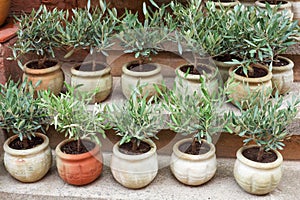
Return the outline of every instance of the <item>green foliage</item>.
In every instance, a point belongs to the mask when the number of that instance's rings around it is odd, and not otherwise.
[[[199,87],[201,92],[195,92],[191,95],[186,94],[184,93],[176,92],[176,84],[172,90],[164,90],[165,92],[156,88],[163,98],[163,106],[170,115],[170,121],[167,123],[170,129],[183,135],[192,135],[193,138],[197,138],[200,143],[201,139],[205,139],[209,142],[212,142],[212,135],[222,131],[227,128],[227,120],[225,120],[221,117],[222,111],[221,107],[223,104],[225,99],[222,90],[218,91],[218,93],[209,92],[208,88],[204,81],[202,76],[200,81],[201,83]]]
[[[114,130],[116,130],[118,135],[122,137],[120,144],[127,143],[133,140],[131,139],[137,140],[138,145],[141,140],[148,139],[152,137],[156,138],[156,133],[162,129],[162,120],[161,108],[156,101],[154,96],[150,98],[146,95],[141,96],[141,86],[139,86],[139,89],[132,93],[132,94],[128,100],[120,104],[112,104],[107,106],[106,109],[109,123],[110,123]]]
[[[245,145],[250,142],[254,142],[264,150],[267,151],[271,149],[274,150],[278,149],[281,150],[283,149],[284,145],[283,141],[289,136],[287,128],[298,113],[297,107],[300,103],[300,99],[293,98],[292,101],[287,101],[285,106],[283,101],[283,97],[277,94],[272,98],[268,98],[268,96],[263,93],[257,93],[248,100],[246,102],[249,109],[245,110],[239,105],[240,114],[234,114],[232,111],[227,117],[231,116],[234,132],[238,134],[241,137],[245,138],[244,143]],[[259,101],[257,104],[257,98]]]
[[[126,53],[134,53],[136,58],[140,58],[143,63],[146,59],[150,59],[151,55],[157,54],[160,50],[164,50],[164,45],[172,31],[173,30],[169,28],[175,28],[175,25],[171,25],[171,24],[167,26],[164,20],[165,16],[170,19],[170,15],[167,15],[166,8],[167,10],[168,5],[163,5],[159,7],[155,2],[151,0],[152,5],[156,8],[154,11],[149,7],[146,6],[146,3],[143,4],[143,14],[145,19],[144,22],[139,21],[138,17],[138,13],[132,14],[130,10],[125,10],[125,15],[121,22],[121,31],[116,35],[120,41],[121,46],[123,46],[125,50],[123,51]]]
[[[41,100],[40,96],[42,92],[34,92],[34,86],[26,80],[23,82],[15,82],[11,80],[4,84],[5,85],[0,84],[0,127],[8,131],[11,131],[15,134],[17,134],[21,141],[25,138],[31,139],[32,135],[34,137],[36,132],[41,131],[45,134],[44,126],[48,125],[49,119],[46,108],[40,107]],[[35,98],[34,96],[38,96]]]
[[[18,60],[18,63],[21,68],[23,66],[20,60],[25,55],[29,53],[33,53],[37,55],[39,59],[50,56],[55,57],[54,48],[60,46],[59,41],[57,38],[57,31],[56,27],[60,25],[63,14],[63,11],[58,11],[56,8],[51,11],[47,10],[46,6],[40,6],[39,10],[32,10],[32,12],[28,14],[24,14],[19,17],[20,18],[16,17],[16,20],[18,23],[19,28],[17,32],[17,40],[12,49],[13,55],[13,59]]]
[[[62,46],[67,47],[69,51],[66,55],[67,58],[72,55],[76,49],[86,49],[90,50],[91,55],[94,51],[98,52],[102,52],[105,56],[106,54],[105,50],[112,46],[114,43],[112,39],[119,20],[117,18],[117,11],[115,8],[109,9],[105,1],[99,0],[99,7],[91,8],[89,3],[86,8],[76,8],[71,10],[72,16],[70,20],[70,15],[68,9],[65,13],[62,23],[57,27],[58,31],[58,37],[60,42]]]
[[[58,96],[56,96],[48,91],[43,94],[42,99],[42,106],[48,109],[48,115],[52,117],[51,124],[55,126],[55,129],[62,133],[64,133],[66,137],[73,138],[76,140],[88,138],[97,142],[100,143],[100,141],[96,134],[99,133],[105,138],[105,129],[109,128],[109,125],[105,122],[105,118],[101,110],[94,107],[93,111],[88,109],[88,104],[90,100],[91,94],[81,93],[75,92],[77,89],[66,84],[67,92]]]

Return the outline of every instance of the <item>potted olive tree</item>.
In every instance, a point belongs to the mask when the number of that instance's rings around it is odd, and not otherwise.
[[[223,105],[225,98],[221,90],[213,95],[209,93],[208,87],[203,80],[201,83],[200,87],[201,95],[195,92],[191,95],[182,93],[176,95],[173,89],[166,92],[162,92],[158,90],[163,98],[163,103],[164,107],[169,114],[170,119],[167,123],[170,129],[185,136],[189,136],[190,137],[179,141],[173,146],[173,151],[170,164],[171,170],[175,177],[181,182],[187,185],[192,185],[194,186],[203,184],[211,179],[215,174],[217,166],[215,151],[215,147],[213,143],[213,135],[218,134],[227,127],[227,120],[223,120],[221,106]]]
[[[157,9],[154,11],[146,6],[146,3],[143,4],[143,12],[145,20],[141,22],[138,17],[138,13],[133,14],[128,10],[125,11],[125,15],[121,22],[121,31],[117,34],[117,38],[120,40],[120,44],[124,49],[124,53],[133,54],[139,60],[131,62],[125,64],[122,68],[121,85],[124,96],[128,99],[136,86],[138,81],[142,84],[147,83],[149,84],[143,89],[147,91],[149,96],[156,94],[156,91],[152,84],[161,84],[163,80],[163,77],[161,73],[161,66],[157,63],[152,62],[151,56],[155,55],[164,50],[164,45],[172,31],[165,25],[164,18],[166,11],[167,5],[158,6],[154,1],[150,0],[153,6]]]
[[[238,184],[246,191],[253,194],[261,195],[269,193],[277,187],[282,175],[282,165],[283,159],[281,153],[277,150],[283,150],[284,146],[284,140],[290,136],[287,127],[294,119],[298,111],[296,106],[299,106],[300,100],[294,98],[290,102],[283,102],[283,96],[279,97],[277,92],[273,99],[269,99],[262,93],[258,93],[248,100],[247,102],[249,109],[245,110],[239,105],[240,114],[231,113],[233,129],[236,134],[244,139],[244,146],[237,151],[237,159],[234,168],[234,176]],[[259,103],[257,103],[257,98],[259,99]],[[250,143],[255,145],[247,145]]]
[[[108,105],[107,107],[108,121],[119,136],[121,136],[121,140],[113,146],[113,153],[110,165],[113,176],[120,184],[128,188],[136,189],[144,187],[151,183],[154,178],[155,178],[158,171],[158,163],[155,143],[149,138],[153,137],[156,138],[156,133],[162,129],[162,118],[160,105],[156,103],[152,104],[155,100],[153,96],[148,99],[147,94],[141,95],[142,89],[140,85],[137,90],[133,92],[129,99],[123,103]]]
[[[62,88],[64,79],[64,75],[59,62],[53,58],[55,57],[54,49],[60,45],[57,39],[57,31],[56,27],[58,27],[63,17],[63,11],[58,11],[56,8],[50,11],[44,6],[40,6],[39,10],[32,10],[31,13],[22,15],[18,18],[16,18],[19,28],[17,32],[17,40],[12,47],[13,59],[17,60],[19,67],[24,71],[23,78],[24,80],[26,78],[34,84],[41,80],[40,85],[35,89],[40,90],[45,90],[50,89],[54,94],[58,94]]]
[[[71,11],[72,16],[70,20],[69,12],[67,10],[63,23],[58,27],[59,37],[62,45],[67,51],[65,58],[72,56],[77,51],[84,49],[88,51],[90,55],[87,56],[85,62],[78,64],[71,68],[71,86],[83,85],[77,89],[82,92],[88,92],[96,89],[98,90],[93,98],[91,103],[104,101],[111,93],[113,84],[112,77],[110,73],[111,69],[106,62],[107,51],[114,43],[112,38],[115,33],[115,30],[118,22],[116,9],[109,9],[106,4],[105,1],[99,0],[99,6],[92,8],[91,9],[90,0],[85,8],[76,8]]]
[[[105,134],[104,130],[109,126],[105,123],[105,119],[102,115],[100,110],[96,109],[95,106],[93,111],[88,110],[88,105],[90,98],[93,94],[75,92],[75,88],[67,84],[66,83],[67,92],[58,96],[45,92],[42,99],[42,105],[48,109],[48,115],[52,117],[51,123],[57,131],[69,138],[64,140],[58,144],[55,150],[56,156],[56,164],[58,171],[60,177],[66,182],[73,185],[85,185],[91,183],[99,177],[102,171],[103,164],[103,160],[99,145],[100,141],[97,135],[98,132],[105,138]]]
[[[36,99],[34,96],[34,86],[26,80],[23,82],[14,82],[10,80],[4,85],[0,85],[0,128],[6,130],[8,135],[13,135],[6,140],[3,147],[4,149],[4,166],[11,176],[22,182],[35,182],[44,177],[51,167],[52,159],[51,150],[49,146],[49,140],[47,136],[43,134],[45,131],[45,126],[47,126],[49,122],[49,118],[47,114],[47,110],[39,105],[41,103],[40,92],[36,92]]]

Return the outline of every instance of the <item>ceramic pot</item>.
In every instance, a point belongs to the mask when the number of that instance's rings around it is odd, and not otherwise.
[[[290,90],[294,80],[293,69],[294,65],[293,61],[285,57],[279,56],[278,58],[282,60],[284,60],[288,62],[288,64],[284,66],[276,67],[273,66],[272,69],[272,76],[273,94],[275,94],[276,90],[277,90],[279,94],[284,94],[288,92]]]
[[[250,160],[243,156],[242,152],[247,149],[254,146],[246,146],[239,149],[236,154],[237,158],[234,167],[234,176],[236,181],[240,186],[242,188],[249,193],[259,195],[263,195],[268,193],[272,191],[276,188],[280,181],[282,176],[282,164],[283,160],[282,155],[277,151],[273,151],[277,154],[277,158],[274,162],[268,163],[261,163]]]
[[[292,5],[289,1],[281,0],[283,1],[278,1],[282,4],[280,5],[279,6],[279,7],[277,11],[278,12],[283,13],[281,12],[286,12],[287,16],[292,20],[293,18]],[[266,9],[266,6],[265,1],[259,0],[260,1],[255,1],[255,5],[261,8]],[[273,8],[277,6],[278,6],[278,4],[276,5],[270,4],[270,7]]]
[[[71,139],[67,139],[58,144],[55,150],[56,154],[56,164],[59,175],[63,180],[69,184],[74,185],[85,185],[90,183],[97,179],[101,175],[103,166],[103,159],[102,154],[100,150],[100,147],[97,143],[91,151],[85,153],[79,154],[66,154],[61,151],[62,146],[73,140]]]
[[[241,76],[235,73],[236,65],[235,67],[231,67],[229,71],[229,78],[227,83],[228,89],[231,92],[228,97],[233,99],[232,103],[235,104],[238,102],[244,105],[243,102],[248,99],[250,98],[250,96],[260,91],[264,92],[264,94],[265,94],[269,93],[267,92],[272,89],[272,84],[271,77],[272,79],[272,74],[268,69],[266,66],[255,64],[255,67],[262,68],[268,73],[264,76],[259,78],[250,78],[242,76]]]
[[[113,152],[110,165],[112,174],[116,181],[125,187],[133,189],[137,189],[142,188],[146,186],[151,183],[156,176],[158,171],[158,163],[155,143],[150,140],[144,140],[152,147],[149,151],[143,154],[137,155],[129,155],[119,152],[119,142],[113,146]]]
[[[214,59],[213,60],[215,64],[218,68],[219,72],[223,82],[224,83],[228,80],[229,74],[229,69],[232,67],[236,66],[236,64],[232,64],[220,61],[218,61]]]
[[[171,171],[178,181],[187,185],[195,186],[203,184],[210,180],[215,174],[217,167],[216,157],[215,152],[215,146],[206,142],[204,139],[202,142],[206,143],[210,148],[209,152],[199,155],[193,155],[184,153],[178,149],[183,144],[189,142],[189,143],[193,142],[191,138],[187,138],[179,141],[173,146],[173,152],[171,158]]]
[[[201,94],[200,87],[201,82],[200,81],[200,77],[202,76],[206,82],[208,89],[209,93],[216,93],[218,90],[218,84],[219,86],[218,80],[216,77],[216,73],[213,67],[203,64],[201,65],[208,69],[205,69],[211,72],[207,73],[207,76],[195,74],[187,74],[181,69],[184,67],[191,66],[189,65],[184,64],[176,68],[176,76],[174,81],[176,85],[176,93],[180,93],[184,94],[193,95],[194,92]]]
[[[95,95],[92,99],[91,103],[98,103],[104,101],[110,95],[112,91],[113,81],[111,73],[111,69],[107,64],[103,63],[95,63],[104,67],[102,69],[92,70],[91,69],[85,70],[84,67],[85,64],[90,64],[90,62],[86,62],[81,65],[78,65],[71,68],[71,86],[76,86],[81,84],[83,86],[81,86],[76,90],[83,92],[90,92],[94,90],[98,90],[97,91]]]
[[[3,147],[4,149],[4,163],[5,167],[9,174],[19,181],[24,182],[30,183],[31,182],[35,182],[41,179],[46,175],[50,168],[52,163],[52,155],[51,150],[49,146],[49,141],[48,137],[40,133],[36,133],[36,137],[41,137],[44,141],[43,143],[33,148],[24,150],[19,150],[13,149],[8,145],[19,136],[15,135],[6,140]]]
[[[213,3],[215,4],[216,8],[220,9],[221,5],[223,8],[232,8],[240,3],[238,0],[234,0],[230,2],[215,1]]]
[[[300,0],[295,0],[291,2],[292,4],[292,11],[294,14],[294,18],[292,19],[297,20],[298,20],[298,24],[300,25]]]
[[[7,17],[8,16],[11,2],[10,0],[0,0],[0,26],[4,24]]]
[[[135,61],[127,63],[122,67],[121,83],[122,91],[124,95],[128,100],[130,96],[134,89],[138,84],[142,85],[146,84],[143,88],[143,93],[144,95],[147,91],[149,97],[157,94],[156,90],[153,85],[156,84],[159,86],[162,85],[163,79],[163,77],[161,73],[161,67],[159,64],[153,63],[148,63],[154,66],[154,69],[149,71],[141,72],[133,71],[129,69],[130,65],[138,63]]]
[[[33,62],[38,62],[37,60],[33,60],[26,63],[25,64],[23,70],[24,71],[23,76],[23,81],[26,77],[28,79],[27,80],[32,82],[34,86],[38,81],[41,81],[40,85],[35,89],[40,90],[48,90],[48,89],[54,93],[56,95],[60,93],[63,86],[64,78],[64,74],[61,68],[61,66],[59,62],[55,60],[49,60],[50,61],[57,64],[54,65],[54,66],[43,69],[33,69],[28,67],[29,64]]]

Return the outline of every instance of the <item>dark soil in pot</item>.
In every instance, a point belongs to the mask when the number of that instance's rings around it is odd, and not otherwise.
[[[184,153],[194,155],[199,155],[204,154],[210,151],[210,146],[206,143],[202,142],[201,144],[198,142],[196,142],[196,152],[193,153],[192,150],[192,143],[190,142],[186,142],[184,143],[179,146],[179,150]]]
[[[71,141],[65,144],[61,147],[61,151],[64,153],[69,154],[80,154],[88,152],[95,148],[95,143],[87,140],[80,140],[80,146],[78,151],[78,145],[77,147],[78,141]]]
[[[34,61],[27,64],[27,67],[31,69],[44,69],[52,67],[56,65],[58,63],[55,61],[49,60],[45,60],[44,63],[40,63],[40,65],[38,61]]]
[[[276,5],[283,4],[281,5],[286,4],[287,4],[287,1],[280,1],[272,0],[270,1],[260,1],[260,2],[265,4],[268,3],[271,5]]]
[[[249,73],[248,71],[248,76],[245,75],[242,68],[238,68],[235,72],[237,74],[244,77],[253,78],[260,78],[266,76],[268,73],[265,69],[257,67],[254,66],[253,69],[254,70],[253,74],[249,74]]]
[[[10,148],[18,150],[24,150],[33,148],[43,143],[45,141],[42,138],[38,137],[32,137],[31,140],[27,139],[23,139],[21,142],[19,138],[14,139],[9,145]]]
[[[196,75],[203,75],[204,73],[208,74],[212,73],[212,70],[207,67],[209,66],[203,65],[198,65],[196,68],[192,65],[185,65],[181,67],[180,66],[180,70],[184,73],[187,74],[185,73]]]
[[[256,162],[266,163],[270,163],[275,161],[277,158],[277,157],[276,153],[270,150],[271,151],[265,152],[263,153],[263,157],[262,161],[257,161],[257,157],[259,149],[259,147],[252,147],[247,149],[242,152],[243,156],[244,156],[248,159]]]
[[[137,63],[132,63],[134,64],[130,64],[127,68],[128,70],[136,72],[147,72],[155,70],[157,67],[155,65],[151,64],[143,64],[141,65]]]
[[[124,154],[131,155],[139,155],[147,152],[150,151],[151,147],[148,143],[141,141],[137,149],[138,150],[133,151],[132,149],[133,143],[131,142],[125,143],[119,146],[119,151]]]
[[[274,60],[273,63],[273,67],[278,67],[285,66],[289,64],[289,62],[283,59],[279,59],[281,58]]]
[[[217,2],[226,3],[234,2],[234,0],[213,0],[213,2]]]
[[[232,61],[232,59],[238,60],[240,61],[242,60],[238,57],[234,55],[226,54],[224,55],[222,55],[214,57],[213,59],[217,61],[224,62],[228,62]],[[233,1],[229,1],[227,2],[231,2]],[[223,2],[222,0],[221,2]]]
[[[85,63],[75,67],[76,70],[81,71],[87,71],[85,72],[94,71],[98,71],[102,70],[106,68],[106,66],[100,63],[96,63],[94,67],[92,62],[90,63]]]

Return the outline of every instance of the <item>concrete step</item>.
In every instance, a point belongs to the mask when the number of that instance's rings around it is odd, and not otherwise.
[[[230,159],[218,158],[218,168],[215,177],[207,183],[201,186],[193,187],[184,185],[177,181],[172,174],[168,165],[171,156],[159,155],[159,162],[160,168],[157,176],[150,185],[142,189],[136,190],[128,189],[122,186],[115,181],[110,171],[109,164],[111,157],[111,153],[104,153],[104,159],[105,165],[102,175],[94,182],[86,186],[79,187],[70,185],[62,181],[58,175],[55,164],[54,163],[48,174],[41,180],[35,183],[22,183],[9,176],[2,163],[0,167],[0,200],[7,200],[29,199],[34,200],[39,199],[48,200],[57,199],[55,200],[66,199],[70,200],[89,199],[107,199],[112,200],[121,199],[136,200],[140,199],[177,200],[181,199],[222,200],[230,199],[231,200],[287,200],[295,200],[299,199],[300,193],[300,183],[299,179],[300,175],[300,161],[284,161],[283,168],[283,177],[278,187],[274,191],[267,195],[261,196],[257,196],[246,193],[236,183],[233,176],[233,168],[235,159]],[[3,157],[0,162],[3,163]]]

